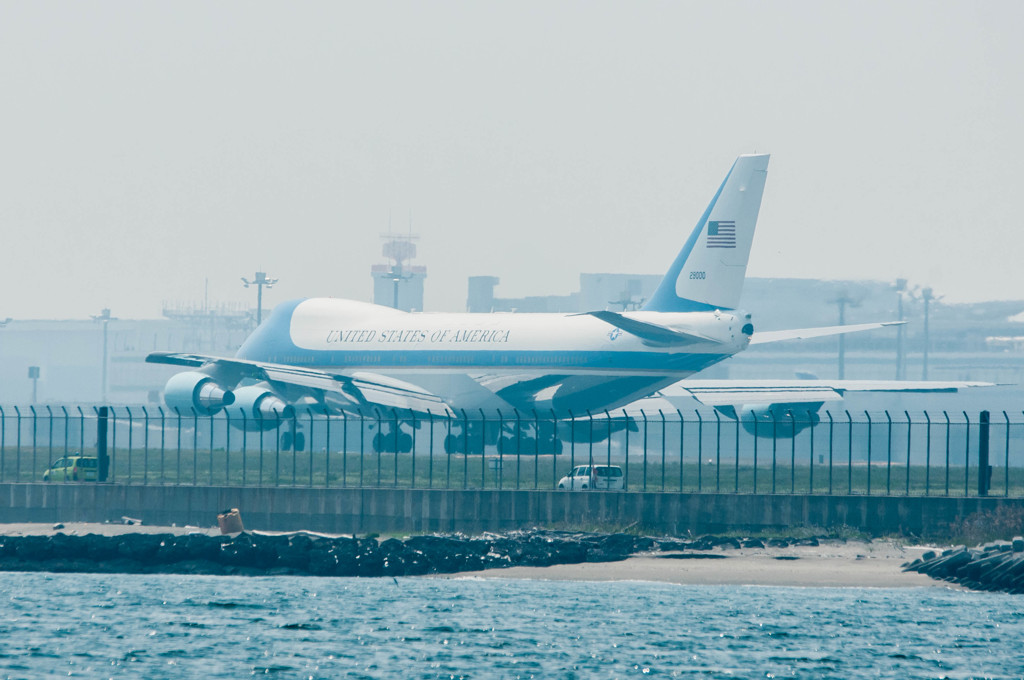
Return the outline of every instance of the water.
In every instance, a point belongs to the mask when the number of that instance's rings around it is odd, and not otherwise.
[[[717,677],[951,678],[1024,676],[1024,597],[932,589],[866,589],[682,586],[634,582],[602,583],[459,579],[328,579],[289,577],[265,578],[0,573],[0,677],[61,677],[230,678],[252,675],[305,678],[402,676],[406,678],[573,677]]]

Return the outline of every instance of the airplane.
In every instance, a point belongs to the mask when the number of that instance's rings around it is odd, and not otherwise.
[[[371,409],[395,410],[427,417],[506,412],[557,414],[557,418],[615,410],[652,395],[755,344],[877,329],[902,321],[763,332],[755,330],[751,315],[738,308],[766,178],[769,154],[739,156],[649,300],[637,311],[596,310],[584,313],[411,313],[359,301],[333,298],[309,298],[280,303],[231,358],[182,353],[153,352],[146,361],[190,368],[166,382],[164,401],[177,412],[207,416],[228,408],[234,422],[268,430],[295,419],[295,413],[366,413]],[[465,450],[468,431],[447,436],[444,446],[449,453]],[[285,432],[289,444],[301,451],[300,432]],[[408,451],[409,437],[394,435],[394,447]],[[386,438],[379,434],[373,446],[380,451]]]

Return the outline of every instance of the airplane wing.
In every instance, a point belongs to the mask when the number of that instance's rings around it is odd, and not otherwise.
[[[876,329],[889,326],[904,325],[906,321],[883,322],[836,326],[801,329],[797,329],[761,332],[755,332],[751,338],[750,345],[761,344],[789,340],[814,338]]]
[[[245,379],[268,382],[280,386],[317,391],[335,398],[324,399],[340,409],[378,406],[387,409],[397,409],[437,415],[447,415],[453,412],[440,397],[410,383],[368,372],[355,372],[349,375],[325,371],[271,363],[184,353],[155,352],[147,355],[146,362],[189,367],[200,369],[230,387]]]

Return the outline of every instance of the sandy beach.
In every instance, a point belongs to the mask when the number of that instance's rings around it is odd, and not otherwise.
[[[956,587],[946,582],[935,580],[925,575],[901,571],[901,565],[918,557],[936,546],[903,546],[887,539],[869,542],[823,542],[818,546],[798,546],[779,548],[724,550],[680,554],[666,553],[636,556],[620,562],[561,565],[546,567],[515,567],[441,576],[447,578],[469,577],[590,581],[618,581],[631,580],[693,585],[741,585],[831,587]]]
[[[908,546],[896,541],[882,539],[871,541],[823,541],[817,546],[792,546],[784,548],[752,548],[641,554],[623,561],[557,565],[546,567],[515,567],[430,576],[430,578],[486,578],[591,581],[623,581],[632,580],[694,585],[743,585],[833,587],[955,587],[922,574],[902,571],[900,566],[919,557],[927,550],[942,550],[941,546]],[[110,536],[128,533],[168,533],[177,535],[199,533],[213,536],[220,535],[218,527],[164,526],[69,522],[57,529],[51,524],[25,523],[0,524],[0,536],[49,536],[58,533],[73,535],[96,534]]]

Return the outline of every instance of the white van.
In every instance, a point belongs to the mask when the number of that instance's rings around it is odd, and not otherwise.
[[[568,475],[560,479],[558,483],[558,489],[575,490],[587,489],[604,490],[622,490],[624,486],[624,478],[622,469],[618,466],[602,465],[585,465],[575,467]]]

